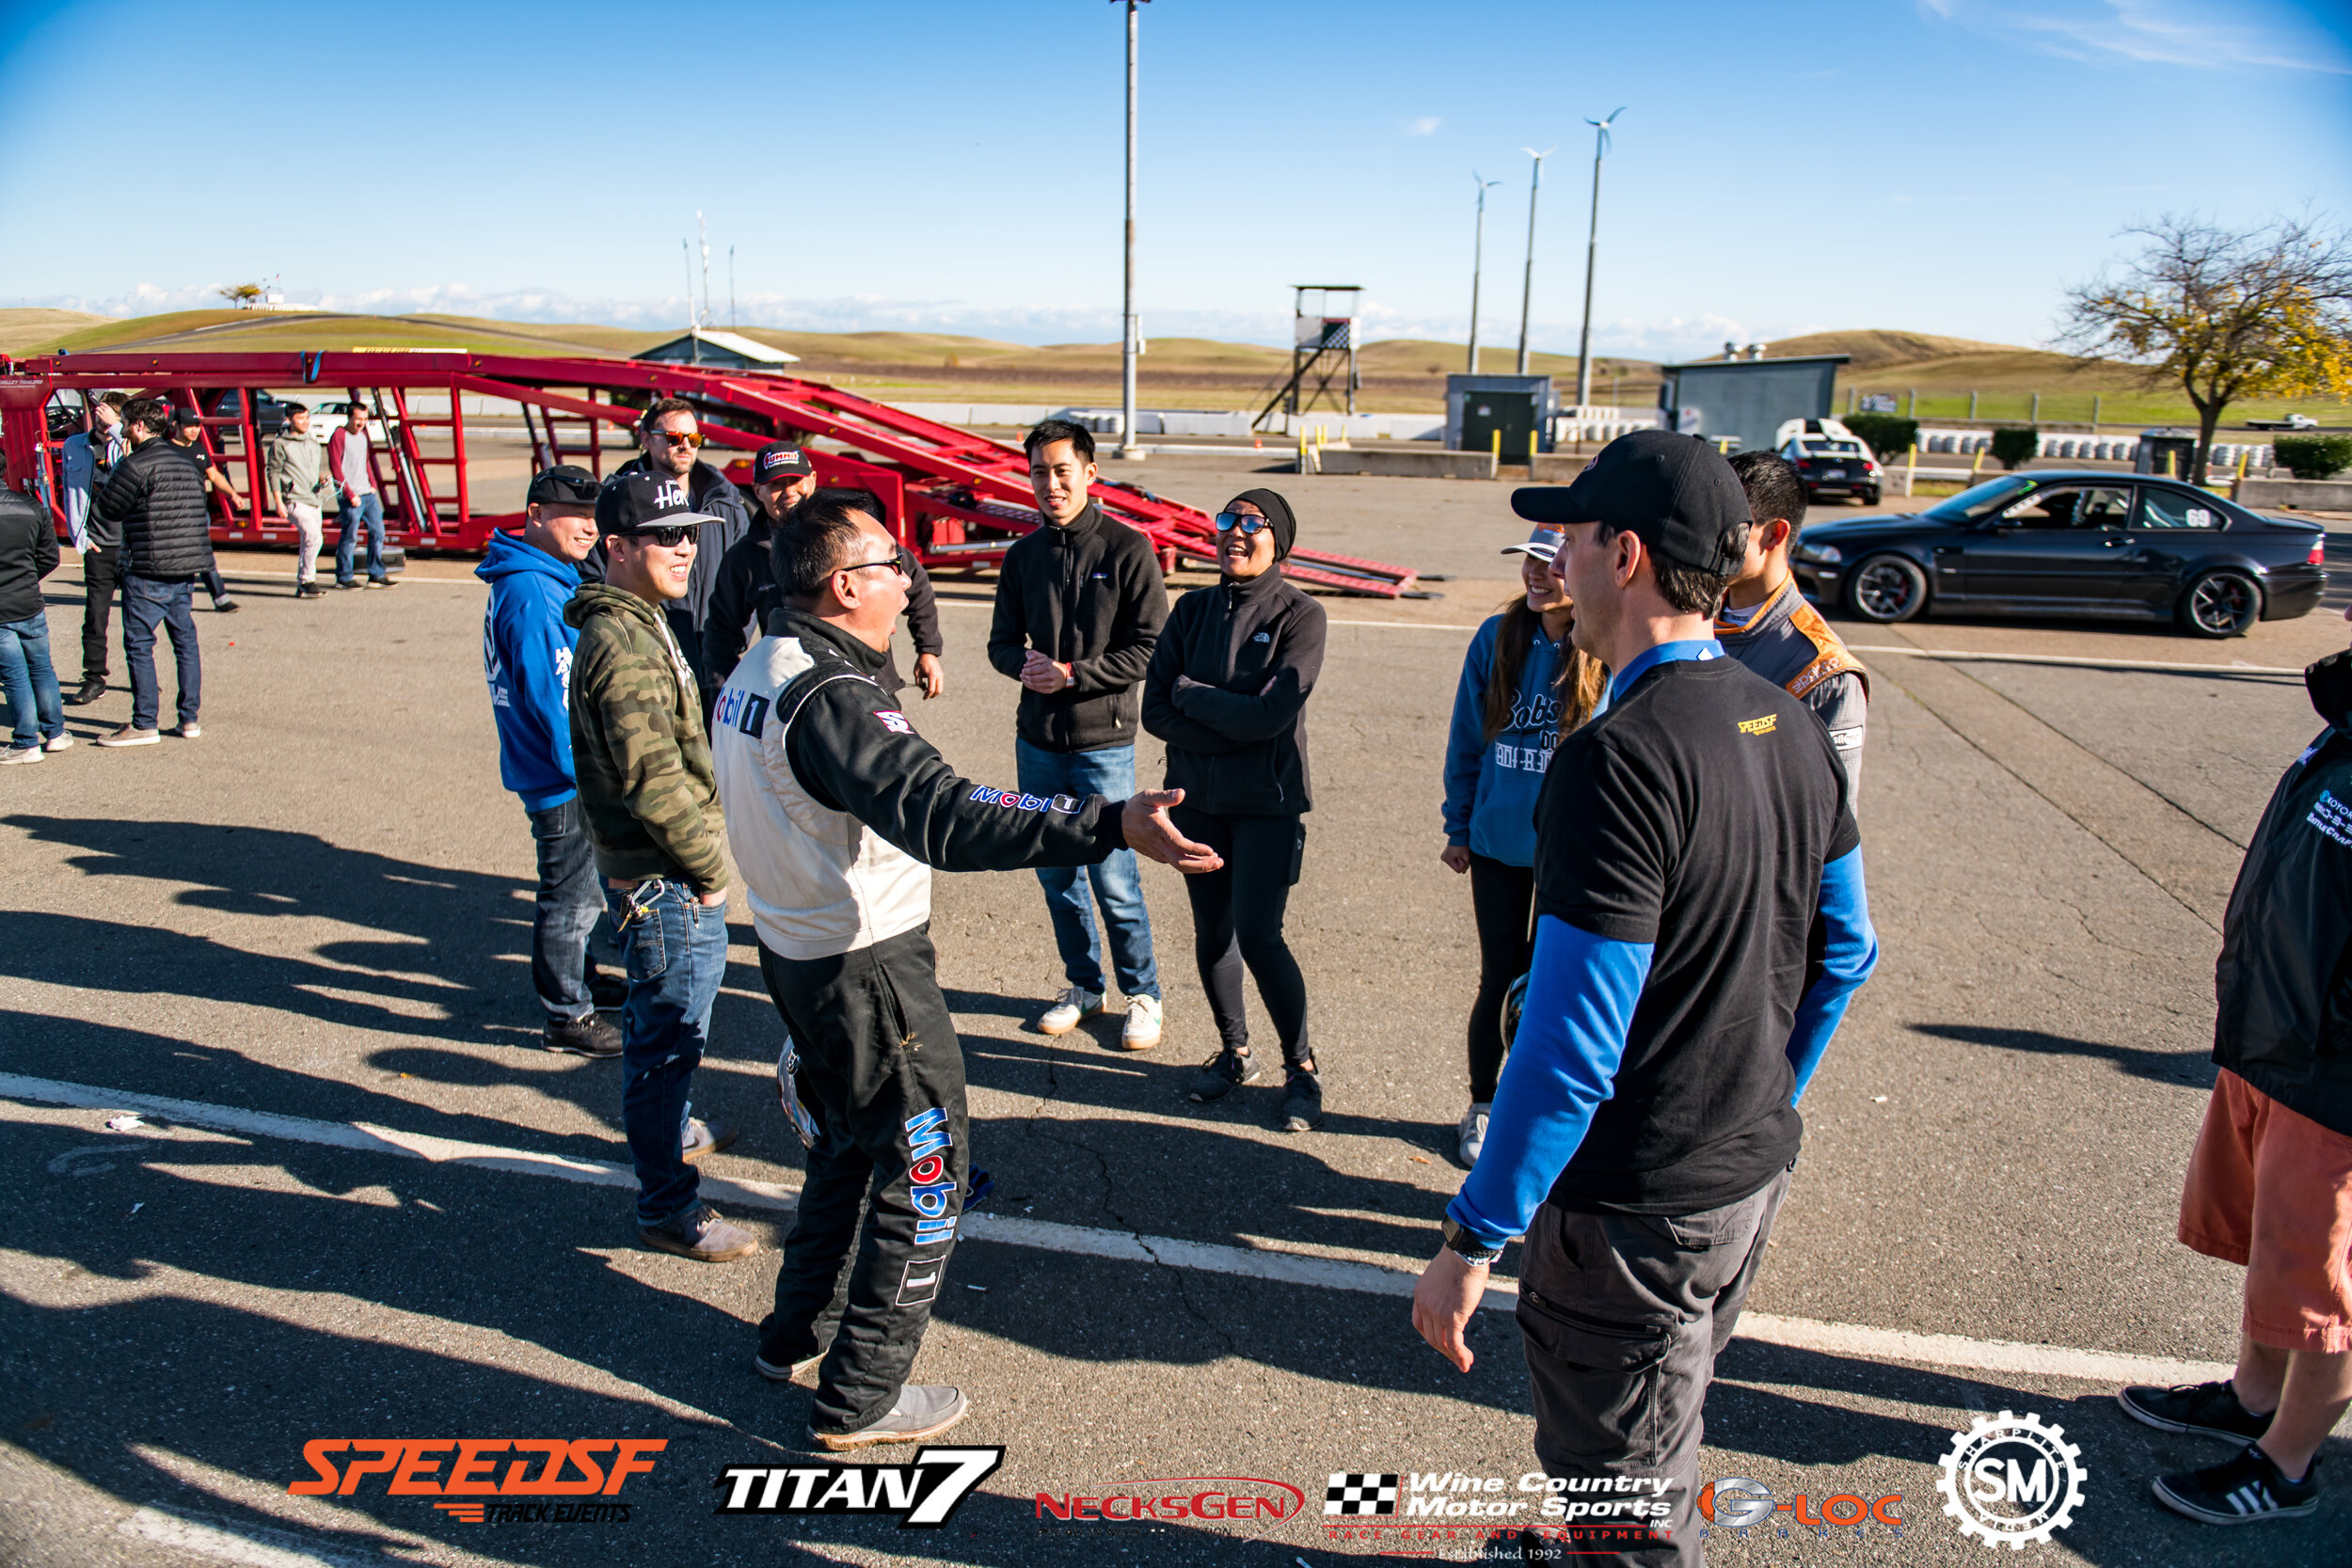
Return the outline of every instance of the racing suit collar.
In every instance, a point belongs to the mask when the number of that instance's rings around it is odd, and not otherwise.
[[[879,674],[887,663],[887,651],[872,648],[858,639],[803,610],[787,606],[777,610],[771,618],[770,630],[774,635],[817,639],[840,652],[859,673],[871,676]]]
[[[1663,663],[1687,660],[1705,661],[1724,657],[1726,654],[1721,642],[1712,638],[1672,641],[1655,645],[1631,659],[1623,670],[1613,674],[1609,689],[1609,699],[1612,705],[1621,701],[1638,681],[1652,669]]]
[[[1740,636],[1760,629],[1765,623],[1797,588],[1793,575],[1784,580],[1780,588],[1756,606],[1742,622],[1732,618],[1739,613],[1726,604],[1720,607],[1714,622],[1714,630],[1718,637]]]

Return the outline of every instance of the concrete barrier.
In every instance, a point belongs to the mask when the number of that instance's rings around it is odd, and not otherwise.
[[[2256,510],[2294,508],[2298,510],[2352,511],[2352,479],[2312,481],[2289,479],[2262,479],[2249,476],[2239,485],[2234,499],[2242,505]]]
[[[1311,470],[1326,475],[1352,475],[1491,480],[1497,476],[1493,453],[1450,451],[1348,450],[1327,448],[1309,456]]]
[[[1529,483],[1542,484],[1567,484],[1593,460],[1593,454],[1538,453],[1531,465],[1518,465],[1529,469]]]

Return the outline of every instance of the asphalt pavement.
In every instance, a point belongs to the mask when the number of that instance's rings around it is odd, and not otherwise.
[[[1181,1092],[1213,1042],[1175,873],[1146,870],[1168,1016],[1158,1051],[1117,1052],[1115,1018],[1051,1041],[1026,1025],[1062,983],[1033,878],[941,876],[934,930],[973,1080],[974,1154],[996,1190],[953,1263],[918,1370],[975,1400],[948,1447],[1003,1447],[1002,1463],[937,1530],[878,1517],[716,1516],[728,1466],[810,1466],[806,1390],[764,1383],[749,1364],[777,1259],[700,1266],[635,1244],[613,1066],[542,1053],[527,975],[532,852],[520,808],[501,789],[479,654],[484,591],[461,562],[419,560],[397,590],[295,601],[285,556],[226,560],[245,611],[197,615],[206,653],[204,737],[123,752],[77,747],[8,777],[0,858],[0,1155],[24,1182],[0,1242],[0,1560],[10,1564],[919,1562],[991,1565],[1333,1562],[1378,1552],[1467,1560],[1472,1515],[1326,1515],[1332,1473],[1488,1477],[1509,1501],[1534,1465],[1517,1332],[1504,1310],[1481,1314],[1466,1376],[1421,1345],[1402,1299],[1460,1175],[1446,1158],[1465,1100],[1462,1025],[1476,974],[1467,886],[1438,863],[1438,756],[1468,631],[1509,588],[1505,484],[1267,476],[1251,457],[1154,458],[1119,474],[1196,504],[1267,483],[1297,498],[1303,542],[1446,575],[1439,601],[1331,600],[1330,660],[1310,708],[1317,795],[1288,927],[1309,981],[1330,1114],[1316,1133],[1274,1132],[1278,1085],[1200,1109]],[[2270,784],[2319,726],[2292,671],[2345,641],[2332,610],[2217,644],[2147,628],[1976,621],[1844,627],[1873,673],[1861,817],[1882,958],[1805,1101],[1806,1148],[1742,1337],[1719,1366],[1702,1475],[1753,1480],[1793,1509],[1707,1544],[1719,1563],[1975,1562],[1986,1549],[1943,1513],[1940,1462],[1978,1418],[2032,1414],[2079,1449],[2084,1496],[2038,1557],[2097,1564],[2343,1562],[2352,1490],[2339,1484],[2314,1519],[2240,1531],[2202,1530],[2158,1509],[2147,1480],[2224,1453],[2130,1423],[2111,1400],[2118,1376],[2188,1378],[2234,1353],[2238,1274],[2173,1241],[2180,1176],[2211,1083],[2212,968],[2222,900]],[[379,1473],[335,1496],[298,1495],[310,1442],[472,1439],[662,1442],[614,1491],[472,1518]],[[723,1208],[773,1243],[798,1180],[798,1146],[772,1101],[777,1025],[741,913],[695,1106],[745,1124],[742,1142],[707,1164]],[[949,692],[911,716],[975,780],[1010,783],[1013,688],[983,661],[987,584],[942,578]],[[72,561],[49,583],[53,648],[76,671],[80,587]],[[1206,1497],[1181,1515],[1104,1522],[1101,1498]],[[84,741],[128,716],[118,688],[71,722]],[[1860,1527],[1797,1524],[1847,1497],[1883,1508]]]

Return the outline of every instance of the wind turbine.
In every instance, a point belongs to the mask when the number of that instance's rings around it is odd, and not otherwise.
[[[1597,211],[1602,160],[1610,145],[1610,132],[1614,119],[1626,111],[1626,106],[1621,106],[1603,119],[1587,120],[1596,130],[1596,151],[1594,166],[1588,255],[1580,348],[1576,403],[1580,408],[1589,404],[1591,388],[1590,331],[1597,239]]]

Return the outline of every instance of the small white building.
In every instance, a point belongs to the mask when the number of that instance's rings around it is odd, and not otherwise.
[[[705,328],[694,330],[632,356],[633,359],[691,364],[723,370],[749,371],[777,371],[799,360],[796,356],[733,332]]]

